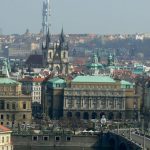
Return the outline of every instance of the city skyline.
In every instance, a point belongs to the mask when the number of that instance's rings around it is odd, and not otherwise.
[[[85,1],[75,0],[69,1],[71,0],[51,0],[51,12],[50,23],[51,25],[50,29],[51,33],[60,33],[62,26],[64,27],[64,32],[68,34],[72,33],[73,34],[83,33],[110,34],[118,34],[118,33],[122,34],[143,33],[150,32],[150,28],[149,9],[150,1],[148,0],[141,1],[133,0],[132,1],[128,0],[124,1],[118,0],[89,0]],[[9,1],[11,0],[0,1],[0,16],[1,22],[0,27],[3,34],[13,34],[15,33],[20,34],[24,33],[27,28],[32,32],[38,33],[42,28],[42,2],[45,0],[27,0],[25,1],[21,0],[17,0]]]

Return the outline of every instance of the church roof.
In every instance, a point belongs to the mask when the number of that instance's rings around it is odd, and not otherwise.
[[[94,63],[90,63],[92,64],[86,65],[90,68],[103,68],[103,65],[99,63],[98,64]]]
[[[108,76],[78,76],[71,81],[73,82],[78,82],[82,83],[83,82],[87,82],[92,83],[90,82],[95,83],[115,83],[116,81],[112,78]]]
[[[43,63],[42,59],[42,55],[34,54],[35,55],[30,55],[27,60],[26,63],[27,64],[32,64],[39,65],[37,64],[42,65],[42,61]]]

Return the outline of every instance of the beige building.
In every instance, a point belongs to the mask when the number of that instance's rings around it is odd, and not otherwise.
[[[139,99],[137,95],[135,95],[135,91],[132,83],[125,81],[119,81],[115,80],[108,76],[78,76],[72,80],[70,85],[71,86],[64,89],[64,100],[63,113],[64,117],[76,117],[82,119],[96,119],[100,118],[104,115],[109,119],[138,119],[140,108],[140,104]]]
[[[0,126],[0,150],[13,150],[13,146],[11,140],[11,130],[1,125]]]
[[[26,123],[27,124],[31,122],[31,117],[32,113],[31,108],[31,96],[26,96],[22,94],[21,85],[21,83],[20,83],[8,78],[0,78],[0,124],[3,125],[10,127],[17,126],[18,126],[18,124]]]

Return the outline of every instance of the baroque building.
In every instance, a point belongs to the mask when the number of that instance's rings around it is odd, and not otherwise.
[[[115,80],[108,76],[78,76],[72,80],[70,86],[64,88],[64,100],[63,113],[64,117],[75,117],[81,119],[96,119],[100,118],[104,115],[105,115],[107,119],[138,119],[139,116],[140,106],[139,96],[135,95],[135,91],[132,83],[125,81]]]
[[[95,53],[92,58],[92,62],[87,65],[87,70],[88,68],[87,74],[94,75],[98,75],[106,73],[105,72],[103,65],[100,63],[99,64],[99,60],[97,59],[99,59],[97,55]]]
[[[43,63],[44,67],[49,68],[49,69],[57,74],[68,74],[68,64],[69,66],[68,57],[68,43],[66,43],[65,38],[63,31],[63,28],[62,31],[60,35],[59,40],[58,42],[51,43],[50,35],[49,34],[49,30],[46,37],[46,42],[45,47],[43,43],[42,47]]]
[[[0,124],[3,125],[10,127],[17,126],[19,125],[17,124],[27,123],[31,123],[31,117],[32,113],[31,108],[31,96],[27,96],[22,94],[21,85],[22,84],[18,82],[9,78],[1,77],[0,80]]]

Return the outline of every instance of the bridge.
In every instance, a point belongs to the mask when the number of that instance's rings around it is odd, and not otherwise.
[[[150,139],[144,136],[145,135],[136,134],[135,132],[131,132],[131,130],[129,129],[122,129],[118,130],[114,130],[113,132],[111,131],[105,134],[102,134],[102,136],[101,141],[102,145],[107,145],[111,146],[111,149],[114,150],[150,150]]]

